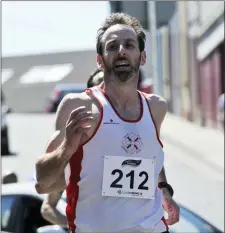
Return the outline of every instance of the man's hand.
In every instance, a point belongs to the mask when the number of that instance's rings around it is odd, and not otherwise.
[[[167,189],[166,188],[162,188],[163,198],[163,206],[164,210],[168,213],[168,218],[164,220],[166,220],[167,225],[172,225],[178,222],[179,222],[180,212],[180,208],[172,198]]]
[[[74,154],[79,146],[80,140],[77,139],[80,138],[81,138],[82,134],[87,131],[91,128],[90,120],[91,121],[93,121],[93,117],[91,112],[87,110],[85,106],[81,106],[83,107],[79,107],[72,111],[68,120],[66,124],[65,131],[65,137],[64,141],[65,143],[63,147],[66,147],[64,148],[70,155],[70,157]]]

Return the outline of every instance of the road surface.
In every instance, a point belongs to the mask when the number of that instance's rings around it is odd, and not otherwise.
[[[224,230],[224,174],[209,164],[204,163],[189,154],[190,152],[186,151],[175,144],[171,143],[169,139],[164,137],[162,140],[164,144],[165,154],[165,165],[168,181],[172,184],[175,191],[175,199],[198,214],[202,216],[207,220],[222,230]],[[53,129],[54,115],[30,114],[25,115],[15,114],[11,114],[8,119],[10,128],[9,132],[12,151],[17,153],[17,156],[2,157],[2,169],[3,171],[8,169],[16,171],[18,173],[20,181],[26,181],[30,175],[34,172],[36,158],[43,153]]]

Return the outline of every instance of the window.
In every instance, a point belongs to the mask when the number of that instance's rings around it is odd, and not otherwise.
[[[40,227],[48,225],[53,225],[44,219],[43,218],[40,211],[42,203],[42,200],[40,200],[31,196],[23,196],[21,199],[23,206],[23,233],[36,233],[37,229]]]
[[[1,230],[6,231],[13,231],[14,225],[14,217],[16,210],[17,198],[14,196],[4,196],[3,194],[1,201]]]

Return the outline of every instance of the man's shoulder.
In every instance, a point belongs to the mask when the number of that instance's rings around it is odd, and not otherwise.
[[[88,95],[86,91],[79,93],[70,93],[66,95],[65,96],[64,98],[70,101],[73,100],[82,100],[80,101],[84,100],[87,100],[89,95]]]
[[[68,106],[72,105],[75,106],[79,106],[80,104],[84,105],[82,104],[88,103],[91,99],[91,97],[86,93],[88,92],[82,92],[80,93],[70,93],[64,96],[64,97],[61,102],[62,105],[66,105]]]
[[[91,99],[87,93],[85,92],[81,92],[83,93],[70,93],[64,96],[59,105],[56,114],[56,129],[64,127],[65,124],[72,111],[79,107],[84,106],[86,107],[90,105]]]
[[[57,115],[66,115],[70,114],[73,110],[81,106],[88,106],[91,100],[91,99],[87,93],[85,92],[81,92],[83,93],[70,93],[64,96],[59,105],[57,111]]]
[[[160,127],[162,122],[163,121],[165,116],[167,112],[168,107],[167,102],[164,98],[156,94],[147,94],[145,95],[148,101],[149,105],[153,118],[156,123],[158,129],[158,131]]]
[[[164,110],[166,113],[168,105],[166,99],[165,99],[162,97],[156,94],[145,94],[146,97],[150,105],[153,109],[154,111],[155,107],[157,109],[163,110],[162,111]]]

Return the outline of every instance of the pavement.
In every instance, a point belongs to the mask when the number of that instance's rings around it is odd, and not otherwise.
[[[168,182],[172,185],[175,192],[174,194],[174,198],[178,203],[182,203],[187,207],[193,211],[219,228],[224,233],[224,133],[216,129],[204,128],[194,123],[168,113],[161,128],[161,140],[164,144],[165,160],[164,165]]]
[[[218,170],[224,174],[224,132],[216,129],[202,127],[194,123],[181,118],[170,113],[168,113],[165,119],[161,129],[161,134],[162,140],[181,148],[181,149],[186,151],[189,155],[194,157],[195,159],[205,163],[206,164],[210,165],[210,167]]]

